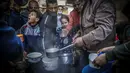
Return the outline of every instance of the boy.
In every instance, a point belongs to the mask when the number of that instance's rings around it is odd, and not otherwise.
[[[40,28],[38,24],[40,17],[40,13],[38,11],[34,10],[30,11],[30,12],[28,16],[28,22],[24,25],[21,27],[20,32],[21,33],[25,35],[32,35],[36,36],[39,35],[40,37]]]
[[[29,52],[43,52],[42,45],[42,38],[40,34],[40,28],[38,24],[38,23],[40,19],[40,12],[36,11],[37,10],[34,10],[30,11],[30,12],[28,16],[28,22],[24,25],[21,27],[20,32],[20,33],[24,35],[25,41],[24,40],[26,51]]]

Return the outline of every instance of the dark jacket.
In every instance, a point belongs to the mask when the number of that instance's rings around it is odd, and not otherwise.
[[[106,54],[107,61],[108,60],[118,60],[128,62],[130,61],[130,57],[129,59],[130,55],[130,41],[126,43],[115,47],[112,51],[108,51]],[[129,64],[130,64],[130,63],[129,62]]]
[[[115,47],[113,50],[107,52],[106,54],[106,58],[108,61],[115,60],[116,60],[114,64],[113,65],[113,73],[130,73],[130,68],[127,66],[130,66],[130,41],[126,43]]]
[[[15,29],[16,30],[20,29],[20,27],[24,25],[24,21],[19,12],[13,11],[11,11],[9,18],[9,22],[8,20],[9,25]]]
[[[15,61],[20,58],[22,58],[23,52],[24,51],[22,42],[21,41],[16,35],[15,30],[11,27],[8,26],[4,21],[0,21],[0,54],[2,62],[2,63],[5,62],[5,63],[9,61]]]
[[[102,48],[105,47],[112,45],[113,45],[114,41],[115,34],[114,30],[115,20],[115,9],[114,5],[111,0],[86,0],[86,4],[85,2],[83,9],[81,13],[81,33],[84,43],[85,47],[90,50],[93,51],[97,51],[97,50]]]
[[[43,42],[44,40],[45,49],[53,48],[56,44],[56,34],[57,20],[57,14],[52,12],[48,12],[44,13],[40,22],[41,35],[42,34],[44,38],[44,39]]]

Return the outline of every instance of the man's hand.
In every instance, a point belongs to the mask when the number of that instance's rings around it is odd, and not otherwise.
[[[109,46],[111,47],[106,47],[102,49],[100,49],[97,53],[109,51],[113,49],[114,48],[116,47],[114,46]]]
[[[80,36],[78,35],[80,34],[76,34],[72,39],[73,39],[73,41]]]
[[[83,42],[82,37],[80,37],[76,38],[73,42],[74,45],[75,43],[75,46],[80,47],[84,46],[83,45]]]
[[[105,52],[104,54],[99,55],[101,56],[96,57],[94,61],[93,62],[94,65],[98,67],[101,67],[107,63],[106,56]]]
[[[61,37],[66,37],[68,35],[69,31],[66,29],[62,29]]]

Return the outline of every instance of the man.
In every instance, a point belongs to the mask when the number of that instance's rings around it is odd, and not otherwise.
[[[93,63],[96,65],[94,66],[101,66],[105,65],[108,61],[115,60],[117,60],[115,67],[116,67],[116,70],[113,71],[113,73],[129,73],[129,70],[130,68],[129,68],[125,66],[129,66],[130,65],[129,61],[130,61],[129,55],[130,57],[130,41],[128,42],[123,44],[115,47],[110,47],[104,48],[101,50],[99,51],[102,52],[106,51],[106,53],[102,54],[95,59]]]
[[[44,48],[45,49],[54,48],[56,43],[56,34],[57,20],[57,1],[53,0],[48,0],[46,1],[47,5],[47,10],[42,16],[42,18],[40,22],[41,34],[43,34],[44,39],[43,40],[44,44],[43,42]]]
[[[86,0],[86,1],[81,12],[81,30],[80,28],[81,33],[79,34],[78,32],[77,35],[73,38],[76,39],[72,42],[78,47],[83,47],[83,49],[87,50],[89,52],[95,52],[100,49],[107,46],[113,45],[114,41],[114,32],[115,16],[115,10],[114,5],[111,0]],[[84,54],[88,53],[84,51]],[[86,56],[83,58],[87,58],[87,54]],[[81,36],[79,37],[76,36]]]

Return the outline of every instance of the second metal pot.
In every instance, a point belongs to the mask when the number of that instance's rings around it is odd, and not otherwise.
[[[71,53],[64,53],[59,55],[59,59],[62,64],[72,64],[73,62],[73,54]]]

